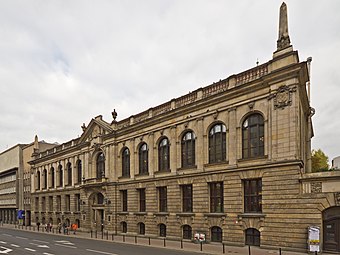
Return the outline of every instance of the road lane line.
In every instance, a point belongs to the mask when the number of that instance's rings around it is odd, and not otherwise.
[[[25,237],[15,236],[16,238],[21,239],[27,240],[28,238]]]
[[[43,255],[55,255],[50,253],[45,252],[44,251]]]
[[[2,235],[8,236],[12,237],[12,235],[3,233]]]
[[[15,244],[9,244],[13,247],[18,247],[16,248],[21,247],[19,245]]]
[[[49,242],[40,240],[34,240],[32,241],[43,243],[49,244]]]
[[[36,250],[28,248],[23,248],[26,250],[33,252],[37,251]]]
[[[96,250],[86,249],[86,250],[91,252],[103,254],[112,255],[118,255],[118,254],[106,252]]]
[[[57,242],[55,245],[69,248],[73,248],[75,249],[78,247],[66,245],[61,244],[57,244]]]
[[[0,245],[0,249],[4,249],[0,251],[1,254],[6,254],[14,250],[1,246]]]
[[[1,244],[6,244],[8,243],[4,241],[0,241]]]

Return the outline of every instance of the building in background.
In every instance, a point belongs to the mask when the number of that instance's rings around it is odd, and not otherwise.
[[[12,147],[1,153],[0,154],[0,220],[4,223],[16,224],[17,223],[30,225],[30,200],[31,192],[30,194],[31,178],[31,167],[28,162],[33,159],[32,156],[42,150],[46,150],[55,146],[55,144],[50,144],[43,141],[39,142],[37,135],[34,142],[30,144],[19,144]]]
[[[279,34],[277,46],[272,59],[265,63],[222,80],[117,122],[117,112],[112,112],[113,120],[107,123],[100,115],[82,126],[83,132],[81,137],[36,154],[31,162],[32,168],[32,220],[36,223],[76,223],[83,230],[106,230],[114,233],[158,237],[181,238],[188,241],[196,236],[203,237],[212,242],[222,242],[233,245],[254,245],[264,247],[281,247],[285,249],[306,250],[308,226],[320,226],[322,250],[340,251],[340,185],[336,186],[339,176],[334,173],[326,177],[319,173],[311,173],[311,140],[313,132],[311,119],[314,111],[309,102],[309,61],[299,61],[298,52],[294,51],[289,39],[286,4],[282,4],[280,11]]]
[[[331,167],[335,169],[340,169],[340,156],[336,157],[332,160],[332,166]]]

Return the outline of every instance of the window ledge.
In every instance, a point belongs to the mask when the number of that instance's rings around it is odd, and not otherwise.
[[[131,178],[130,176],[120,176],[119,175],[118,180],[127,180]]]
[[[239,214],[238,217],[239,219],[246,218],[264,218],[266,215],[262,213],[241,213],[243,214]]]
[[[229,161],[220,161],[222,162],[210,163],[204,164],[204,167],[209,167],[218,166],[222,165],[229,164]]]
[[[171,170],[170,169],[168,170],[157,171],[153,173],[156,175],[160,175],[171,174]]]
[[[196,170],[197,169],[197,165],[193,165],[193,166],[182,167],[177,169],[179,171],[192,170]]]
[[[264,156],[253,157],[245,158],[238,159],[237,162],[245,162],[257,160],[261,160],[268,159],[268,155],[264,155]]]
[[[225,217],[228,215],[225,213],[205,213],[204,216],[207,217]]]
[[[140,177],[149,176],[149,172],[145,172],[147,173],[141,173],[135,174],[135,177]]]
[[[121,211],[123,212],[119,212],[116,214],[121,215],[128,215],[129,213],[130,212]]]
[[[185,217],[190,217],[195,216],[195,213],[191,212],[184,212],[180,213],[176,213],[176,216]]]
[[[147,215],[147,212],[134,212],[134,215],[139,215],[144,216],[142,215]]]
[[[169,212],[156,212],[158,213],[154,213],[154,216],[169,216]]]

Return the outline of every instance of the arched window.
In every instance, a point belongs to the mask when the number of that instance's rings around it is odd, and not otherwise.
[[[187,239],[191,240],[192,236],[192,230],[191,226],[187,225],[185,225],[182,227],[183,231],[183,239]]]
[[[77,182],[78,184],[81,183],[82,179],[82,162],[83,161],[79,160],[77,162]]]
[[[139,174],[148,174],[148,148],[146,143],[144,143],[140,146],[139,151]]]
[[[44,180],[43,185],[43,189],[47,189],[47,171],[45,168],[43,171],[43,178]]]
[[[216,226],[215,226],[211,228],[211,241],[214,242],[222,242],[222,229],[220,227]]]
[[[215,125],[210,129],[209,136],[209,163],[216,163],[221,162],[226,160],[226,127],[224,124],[220,123]]]
[[[247,245],[260,246],[260,233],[257,229],[251,228],[247,228],[245,232],[246,242],[245,244]]]
[[[53,167],[52,166],[50,170],[51,178],[51,183],[50,187],[53,188],[55,188],[55,171]]]
[[[102,193],[98,193],[97,196],[97,202],[96,200],[97,204],[104,204],[104,197]]]
[[[170,146],[169,141],[167,138],[163,138],[160,142],[158,147],[159,171],[169,171],[170,169]]]
[[[122,153],[122,176],[125,177],[130,177],[130,152],[128,148],[125,148]]]
[[[195,135],[192,131],[188,131],[183,135],[181,145],[181,152],[182,152],[181,156],[182,162],[182,166],[183,168],[195,166]]]
[[[72,166],[70,162],[68,162],[67,165],[67,181],[68,181],[67,185],[70,186],[72,185]]]
[[[127,224],[125,221],[121,223],[122,231],[122,233],[127,233]]]
[[[258,114],[252,114],[245,119],[242,126],[242,158],[252,158],[262,156],[264,155],[264,121],[262,115]]]
[[[159,236],[162,237],[166,237],[166,225],[164,224],[160,224],[159,227]]]
[[[38,172],[37,170],[37,180],[36,184],[37,182],[36,190],[40,190],[40,177],[41,179],[40,175],[41,175],[39,170]]]
[[[62,165],[60,165],[58,166],[59,172],[59,187],[62,187],[63,185],[63,172]]]
[[[96,174],[96,178],[99,179],[103,177],[105,177],[105,157],[103,153],[101,151],[97,157],[96,163],[97,169]]]
[[[140,234],[141,235],[145,235],[145,224],[141,222],[138,224],[139,235]]]

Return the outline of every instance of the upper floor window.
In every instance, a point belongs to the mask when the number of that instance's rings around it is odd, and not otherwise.
[[[160,142],[159,144],[158,151],[159,167],[159,171],[166,171],[170,170],[170,146],[169,141],[167,138],[163,138]]]
[[[43,171],[43,178],[44,180],[43,185],[43,189],[47,189],[47,176],[48,178],[47,174],[47,170],[45,168]]]
[[[139,151],[139,174],[147,174],[148,172],[148,148],[146,143],[144,143],[140,146]]]
[[[212,182],[214,183],[210,183],[210,211],[213,213],[220,213],[224,211],[224,205],[223,186],[223,182]]]
[[[158,187],[158,191],[159,205],[159,211],[162,212],[167,212],[167,187]]]
[[[262,156],[264,155],[264,121],[262,115],[258,114],[252,114],[244,120],[242,127],[242,157],[245,158],[250,158]]]
[[[220,123],[215,125],[210,129],[209,136],[209,163],[216,163],[221,162],[226,160],[226,127],[224,124]]]
[[[182,166],[183,168],[187,167],[191,167],[195,165],[195,135],[192,131],[188,131],[183,135],[181,144],[182,158],[181,156],[182,162]]]
[[[183,212],[192,212],[193,210],[193,198],[192,185],[190,184],[188,185],[183,185],[181,186],[182,190],[182,206]]]
[[[40,175],[41,175],[39,170],[37,173],[37,185],[36,190],[40,190],[40,180],[41,182],[40,177],[41,179]]]
[[[50,170],[51,178],[51,183],[50,187],[53,188],[55,188],[55,171],[53,167],[52,166]]]
[[[261,213],[262,211],[262,179],[248,179],[250,180],[245,180],[243,181],[244,185],[244,211],[247,213]]]
[[[102,152],[97,156],[96,165],[97,166],[96,177],[98,179],[104,177],[105,177],[105,157],[103,153]]]
[[[82,175],[82,162],[83,161],[79,160],[77,162],[77,182],[78,184],[81,183]]]
[[[68,162],[67,165],[67,181],[68,181],[67,185],[70,185],[68,186],[72,185],[72,166],[70,162]]]
[[[139,195],[139,211],[141,212],[145,212],[146,210],[146,192],[145,188],[140,188],[142,189],[138,189]]]
[[[62,165],[60,165],[58,166],[59,172],[59,187],[62,187],[63,185],[63,172]]]
[[[125,177],[129,177],[130,175],[130,152],[128,148],[125,148],[122,153],[122,176]]]
[[[128,210],[128,199],[127,190],[122,190],[120,191],[121,195],[121,198],[122,212],[127,212]]]

